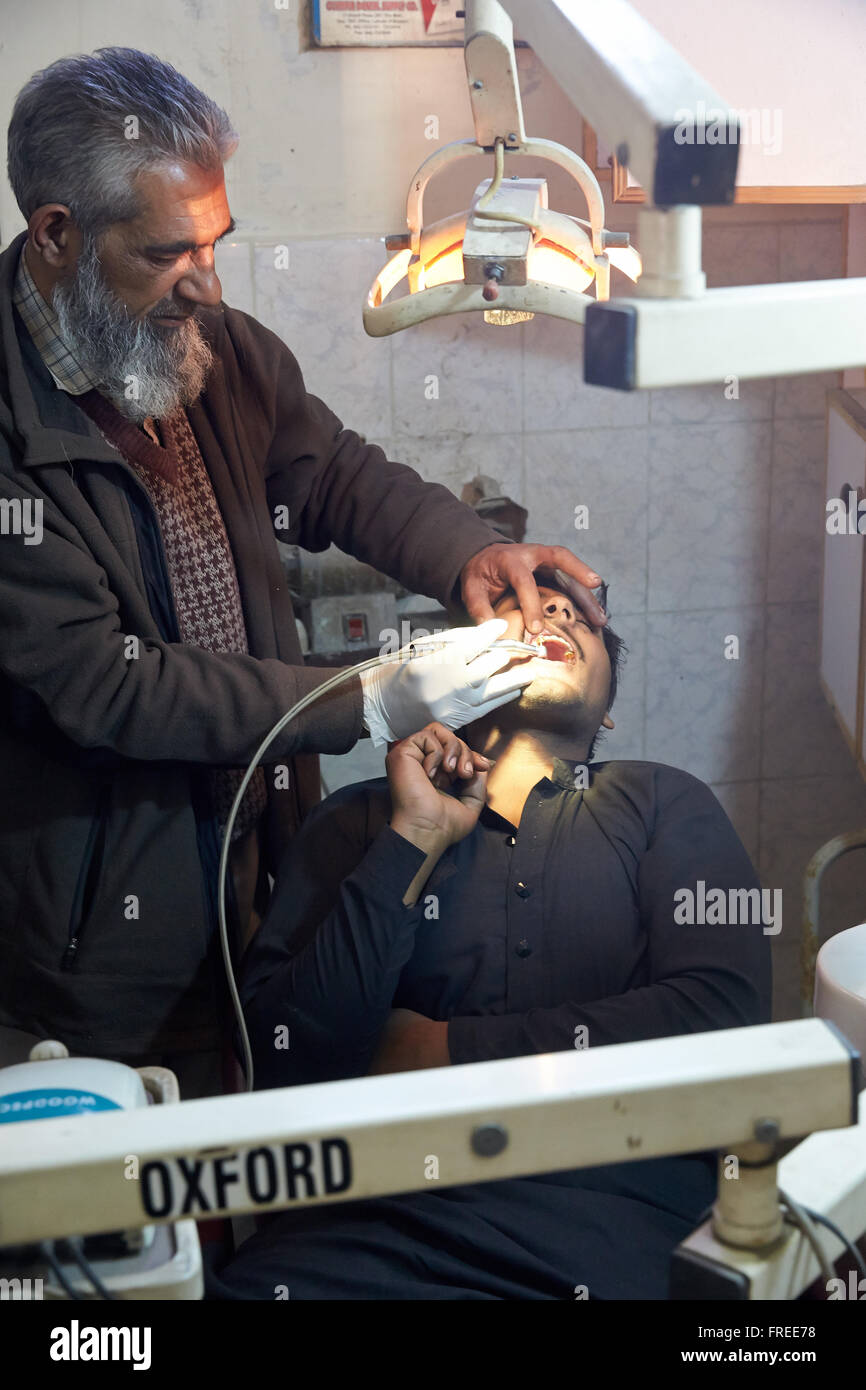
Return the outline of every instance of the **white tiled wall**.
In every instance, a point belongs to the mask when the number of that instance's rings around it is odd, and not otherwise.
[[[807,858],[831,835],[866,823],[866,789],[855,770],[817,684],[817,602],[823,530],[824,397],[837,375],[740,382],[738,398],[727,399],[722,385],[622,394],[582,384],[582,329],[545,317],[506,329],[491,328],[474,316],[453,316],[383,340],[368,339],[361,323],[361,300],[385,253],[378,239],[287,240],[289,269],[275,270],[274,243],[220,247],[226,301],[248,309],[283,338],[299,358],[309,389],[327,401],[345,423],[456,495],[476,472],[493,475],[529,512],[527,539],[568,544],[609,581],[613,624],[630,648],[602,757],[645,758],[681,766],[713,785],[768,887],[783,889],[783,931],[774,940],[777,1016],[796,1015],[801,883]],[[710,286],[842,274],[842,217],[835,209],[792,211],[750,210],[731,226],[707,219],[704,260]],[[828,875],[825,923],[828,932],[866,919],[866,875],[853,856]],[[347,758],[322,760],[328,787],[381,773],[382,759],[365,740]],[[335,551],[304,559],[307,585],[333,585],[345,558]],[[589,530],[574,529],[576,505],[589,507]],[[438,398],[426,399],[425,383],[438,378]],[[739,656],[726,659],[731,637],[738,638]]]

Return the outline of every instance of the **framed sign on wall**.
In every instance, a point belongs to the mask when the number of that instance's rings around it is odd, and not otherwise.
[[[463,0],[312,0],[312,31],[315,44],[325,47],[394,46],[462,46],[464,38]]]

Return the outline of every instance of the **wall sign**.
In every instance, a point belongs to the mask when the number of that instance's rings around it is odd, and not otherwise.
[[[322,46],[439,46],[462,45],[464,38],[463,0],[313,0],[313,34],[316,43]]]

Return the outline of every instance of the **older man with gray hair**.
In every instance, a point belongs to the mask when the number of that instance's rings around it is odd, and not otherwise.
[[[214,883],[220,837],[244,764],[278,716],[333,673],[304,667],[276,541],[278,517],[289,521],[279,538],[319,552],[331,544],[448,606],[462,600],[478,628],[456,635],[450,682],[430,681],[429,658],[349,680],[287,729],[270,756],[290,777],[261,768],[245,795],[232,844],[231,913],[237,945],[268,900],[268,871],[318,795],[317,754],[346,751],[366,729],[381,738],[406,736],[424,716],[445,720],[444,706],[477,717],[516,696],[525,678],[502,670],[508,657],[488,650],[501,625],[485,628],[498,594],[514,587],[531,630],[539,630],[543,613],[532,573],[538,563],[556,564],[579,582],[588,617],[602,625],[605,616],[588,589],[600,579],[564,548],[509,544],[448,492],[366,444],[305,388],[298,361],[276,335],[222,301],[213,248],[233,230],[222,170],[238,141],[225,112],[165,61],[130,48],[106,48],[57,61],[31,78],[16,99],[8,135],[9,178],[27,227],[0,256],[0,499],[6,517],[39,515],[39,531],[7,524],[0,539],[0,753],[5,783],[0,828],[0,1063],[21,1059],[34,1039],[57,1036],[74,1052],[173,1065],[187,1096],[218,1090],[224,990],[215,937]]]

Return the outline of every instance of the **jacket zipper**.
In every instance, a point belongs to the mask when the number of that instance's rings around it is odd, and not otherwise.
[[[106,834],[111,786],[103,786],[99,794],[96,810],[86,844],[69,918],[68,940],[60,961],[60,971],[68,972],[75,968],[88,909],[92,904],[98,884],[99,864]],[[178,626],[164,548],[156,510],[147,490],[132,468],[121,455],[116,445],[112,445],[118,455],[114,465],[131,480],[150,515],[163,575],[170,610],[175,629],[174,640],[177,640]],[[74,483],[75,473],[71,461],[67,460]],[[93,881],[94,871],[97,875],[97,881]]]
[[[74,969],[80,944],[83,920],[80,909],[83,901],[88,874],[100,828],[100,820],[107,819],[107,795],[104,803],[95,819],[88,841],[70,918],[69,940],[61,959],[61,970],[68,971]],[[116,445],[112,445],[118,454],[115,464],[132,482],[143,500],[145,508],[150,514],[170,614],[174,628],[173,633],[164,635],[163,640],[180,641],[179,624],[157,510],[146,488],[133,469],[122,456]],[[211,942],[218,931],[218,916],[213,896],[213,889],[208,885],[205,866],[201,863],[206,913],[209,921],[208,937]],[[213,834],[219,856],[219,837],[215,830],[204,825],[203,830],[204,835]],[[201,825],[201,812],[194,799],[194,811],[197,827]],[[214,962],[212,967],[222,982],[218,963]],[[218,995],[220,986],[215,979],[215,987]],[[153,614],[155,623],[159,627],[158,619]]]
[[[96,811],[93,817],[80,868],[69,921],[68,942],[60,961],[60,970],[69,972],[75,966],[88,908],[95,897],[103,854],[109,808],[110,786],[106,785],[100,789]]]

